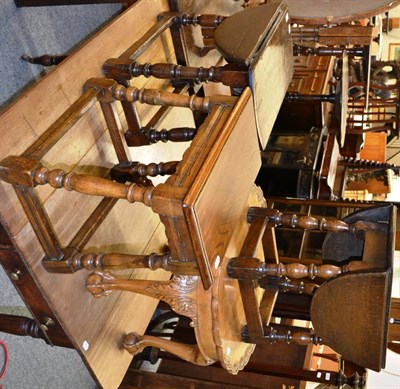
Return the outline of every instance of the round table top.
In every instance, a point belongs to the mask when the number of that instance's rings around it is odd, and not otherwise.
[[[400,4],[400,0],[376,0],[372,1],[358,0],[282,0],[284,4],[288,5],[290,19],[292,23],[312,25],[321,25],[329,23],[344,23],[371,17],[386,12]]]
[[[238,281],[228,277],[226,269],[229,258],[238,256],[249,228],[247,221],[247,211],[250,206],[261,206],[263,202],[261,189],[253,187],[246,207],[231,240],[224,259],[220,261],[219,266],[214,268],[214,282],[211,288],[205,291],[199,283],[197,304],[198,308],[198,322],[195,330],[197,342],[202,353],[215,360],[219,361],[224,368],[232,374],[236,374],[245,367],[256,345],[242,342],[241,337],[242,328],[247,323],[240,293]],[[258,258],[263,259],[263,254],[261,246],[257,254]],[[263,290],[258,287],[259,296],[261,300]]]

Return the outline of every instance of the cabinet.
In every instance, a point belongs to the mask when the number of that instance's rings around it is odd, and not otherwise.
[[[321,147],[322,132],[320,128],[313,127],[305,132],[294,131],[290,132],[279,131],[271,134],[266,149],[261,153],[262,157],[262,167],[257,178],[256,183],[262,188],[263,192],[266,196],[285,196],[305,198],[311,198],[315,196],[316,188],[316,178],[314,172],[316,171],[319,162],[317,158]]]
[[[329,82],[332,75],[335,58],[324,56],[298,56],[294,58],[294,74],[291,82],[287,91],[291,93],[321,95],[329,93]],[[274,130],[284,130],[307,131],[314,126],[321,128],[328,122],[329,111],[332,109],[330,104],[319,102],[302,102],[290,103],[285,101],[282,106],[274,126]]]

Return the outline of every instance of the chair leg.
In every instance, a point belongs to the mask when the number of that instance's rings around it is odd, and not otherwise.
[[[162,349],[182,359],[194,364],[206,366],[215,362],[215,361],[201,353],[199,347],[196,345],[190,345],[148,335],[139,335],[133,332],[124,337],[123,344],[126,350],[134,356],[142,352],[144,348],[149,346]]]
[[[31,57],[25,54],[21,55],[21,59],[29,63],[34,64],[38,64],[44,66],[50,66],[57,65],[62,61],[67,58],[67,55],[44,55],[36,57]]]
[[[87,290],[96,298],[109,295],[115,290],[133,292],[138,293],[161,300],[169,304],[177,314],[189,317],[192,321],[194,327],[197,323],[197,305],[196,298],[197,292],[198,276],[175,276],[169,281],[135,280],[118,279],[111,275],[110,271],[97,271],[88,276],[87,282]]]

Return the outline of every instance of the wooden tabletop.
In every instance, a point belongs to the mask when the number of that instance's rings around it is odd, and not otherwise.
[[[44,253],[11,186],[0,181],[0,221],[10,236],[27,270],[33,277],[43,297],[52,308],[53,317],[62,327],[80,354],[93,376],[102,387],[111,388],[118,387],[131,361],[132,356],[121,347],[123,336],[130,332],[144,333],[158,301],[138,294],[116,293],[104,299],[95,299],[86,291],[85,284],[88,273],[84,271],[72,274],[49,274],[41,265]],[[136,3],[59,65],[32,88],[27,91],[0,116],[0,159],[13,155],[19,155],[31,145],[81,95],[84,82],[90,78],[102,76],[102,65],[109,58],[118,57],[156,23],[158,14],[169,10],[167,0],[144,0]],[[104,176],[117,161],[99,104],[95,102],[77,123],[43,158],[44,165],[90,174]],[[158,216],[145,206],[119,201],[86,246],[90,251],[101,252],[143,253],[162,252],[166,243],[164,231]],[[36,189],[63,246],[69,243],[80,227],[99,203],[102,198],[53,189],[48,186],[43,186]],[[133,159],[144,163],[180,160],[187,144],[160,144],[136,148],[132,153]],[[137,59],[142,62],[166,62],[175,61],[170,36],[167,31]],[[160,124],[160,128],[193,126],[192,111],[182,109],[171,109]],[[161,271],[155,272],[136,270],[132,272],[118,272],[125,277],[145,279],[169,279],[169,273]],[[169,88],[163,80],[139,78],[132,83],[137,87]],[[153,115],[157,108],[138,104],[140,119],[144,125]],[[201,61],[204,65],[215,64],[220,56],[214,52]],[[121,113],[122,107],[117,103],[117,110]],[[122,126],[127,125],[121,114]],[[19,282],[24,282],[23,276]]]
[[[132,356],[121,348],[122,336],[131,331],[144,332],[158,301],[138,295],[117,294],[106,299],[95,299],[84,289],[88,273],[84,271],[69,275],[47,273],[41,265],[44,253],[28,222],[16,195],[9,184],[0,183],[0,220],[10,235],[28,270],[33,276],[44,297],[52,307],[54,316],[61,324],[100,386],[111,388],[118,387],[131,361]],[[147,0],[138,2],[119,17],[25,93],[0,116],[0,160],[9,155],[19,155],[41,135],[81,94],[86,79],[102,76],[101,66],[109,57],[117,57],[146,32],[151,25],[155,23],[160,12],[168,11],[167,0]],[[73,128],[42,160],[47,166],[104,176],[117,159],[98,104],[96,102]],[[130,204],[119,201],[86,247],[98,252],[152,253],[162,251],[166,242],[159,217],[140,204]],[[67,244],[101,199],[47,187],[41,187],[38,191],[62,244]],[[154,162],[180,159],[186,145],[182,144],[170,148],[165,145],[137,148],[134,153],[134,159],[143,162]],[[166,35],[154,43],[139,59],[144,62],[153,60],[163,62],[170,59],[172,47]],[[174,126],[193,126],[191,111],[172,110],[161,125],[167,128]],[[135,271],[133,275],[127,272],[124,277],[168,279],[168,272],[157,272]],[[145,106],[139,106],[140,118],[144,124],[155,110]],[[149,80],[139,79],[134,84],[141,87]],[[160,81],[150,80],[150,86],[161,87]]]
[[[242,210],[241,215],[224,256],[214,269],[215,281],[211,289],[206,290],[199,284],[197,297],[198,311],[198,325],[195,329],[197,341],[201,350],[212,359],[219,361],[224,368],[233,374],[237,374],[247,363],[256,345],[242,342],[241,337],[242,326],[247,324],[239,287],[238,280],[229,278],[226,271],[229,258],[238,256],[240,252],[249,229],[247,218],[248,208],[254,206],[258,207],[263,205],[264,201],[262,191],[254,185]],[[262,260],[264,256],[262,248],[260,246],[256,256]],[[264,291],[258,287],[257,292],[260,301]]]
[[[213,144],[205,161],[183,201],[183,208],[189,227],[191,238],[196,250],[196,259],[200,268],[200,262],[206,262],[210,267],[219,266],[222,260],[238,219],[242,213],[250,191],[261,166],[261,160],[254,114],[254,109],[250,89],[246,88],[240,97],[222,130],[220,136]],[[212,131],[218,131],[215,127]]]

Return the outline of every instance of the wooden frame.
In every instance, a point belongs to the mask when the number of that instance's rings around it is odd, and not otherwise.
[[[389,43],[388,55],[388,59],[391,60],[400,60],[400,43]]]

